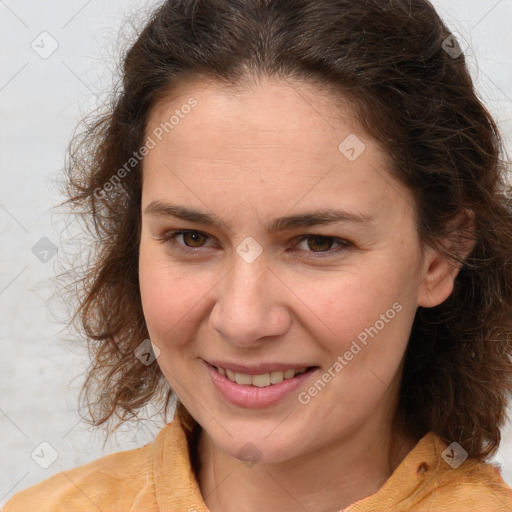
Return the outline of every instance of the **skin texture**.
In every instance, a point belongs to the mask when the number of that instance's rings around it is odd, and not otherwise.
[[[215,82],[196,81],[186,92],[155,105],[147,122],[148,135],[193,96],[198,104],[146,155],[143,168],[142,221],[139,268],[142,302],[150,337],[160,351],[157,361],[172,388],[203,429],[199,442],[200,488],[208,508],[215,512],[276,510],[287,511],[336,511],[378,490],[417,441],[391,432],[390,422],[396,403],[402,362],[417,306],[432,307],[444,301],[451,293],[456,273],[433,248],[421,249],[414,223],[412,195],[388,173],[386,155],[376,142],[362,132],[348,106],[319,91],[315,85],[264,79],[236,93]],[[302,392],[331,367],[364,329],[372,326],[397,302],[402,308],[307,406],[299,403],[296,391],[275,405],[260,409],[232,406],[218,394],[202,361],[216,359],[245,364],[276,362],[320,367],[301,388]],[[342,223],[297,228],[269,234],[265,226],[276,217],[322,210],[337,207],[375,217],[373,223]],[[214,214],[232,228],[207,226],[201,223],[145,213],[146,206],[157,200]],[[337,146],[354,133],[365,145],[365,152],[351,162]],[[235,250],[250,235],[264,251],[249,264]],[[250,441],[262,455],[254,466],[243,463],[238,453]],[[162,243],[158,238],[180,229],[196,230],[207,236],[179,235]],[[178,247],[195,246],[197,253],[183,254]],[[348,247],[335,240],[348,240]],[[333,238],[316,240],[314,235]]]

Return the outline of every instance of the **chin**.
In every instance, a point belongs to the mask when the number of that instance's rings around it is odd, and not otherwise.
[[[294,458],[300,455],[298,448],[299,443],[284,429],[278,434],[277,431],[272,432],[280,422],[273,422],[273,426],[268,429],[263,429],[259,426],[245,428],[241,426],[232,427],[227,423],[221,422],[225,427],[228,432],[233,433],[232,437],[221,427],[217,428],[210,436],[213,442],[218,448],[231,457],[239,460],[244,463],[249,467],[257,463],[270,464],[283,462]],[[265,432],[271,432],[267,435]]]

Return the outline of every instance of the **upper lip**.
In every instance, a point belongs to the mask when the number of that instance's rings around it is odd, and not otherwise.
[[[313,365],[298,363],[285,364],[283,363],[266,363],[254,364],[250,366],[216,360],[205,361],[213,366],[231,370],[235,373],[238,373],[252,375],[258,375],[268,373],[275,371],[284,371],[293,369],[308,368]]]

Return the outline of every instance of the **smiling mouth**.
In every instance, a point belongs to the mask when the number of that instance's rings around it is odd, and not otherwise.
[[[278,370],[257,375],[252,375],[234,372],[231,370],[215,366],[213,366],[219,374],[224,376],[231,381],[240,385],[260,387],[259,388],[272,386],[280,383],[287,379],[291,379],[306,372],[316,367],[304,367],[295,369],[283,370]]]

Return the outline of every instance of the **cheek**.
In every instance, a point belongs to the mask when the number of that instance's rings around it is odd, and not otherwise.
[[[301,300],[307,307],[312,320],[309,325],[316,325],[323,333],[323,337],[328,337],[340,340],[355,336],[363,329],[368,326],[373,325],[380,315],[390,309],[400,295],[398,290],[399,284],[392,281],[388,273],[388,279],[379,278],[378,272],[368,270],[368,267],[360,268],[354,267],[346,271],[328,276],[322,280],[314,279],[297,283],[291,287],[293,294]]]
[[[340,356],[346,359],[348,364],[343,368],[343,373],[348,376],[359,379],[368,373],[368,369],[379,368],[385,381],[391,378],[402,357],[406,347],[415,312],[414,295],[409,293],[407,276],[390,270],[388,266],[380,269],[378,264],[359,269],[354,269],[332,277],[322,282],[304,282],[296,285],[293,290],[295,295],[303,300],[308,307],[307,315],[310,320],[303,318],[312,338],[316,340],[329,355],[328,358],[334,363]]]
[[[185,314],[188,302],[183,293],[187,291],[182,278],[177,272],[173,272],[172,268],[161,254],[161,250],[150,247],[148,243],[141,242],[139,258],[139,280],[141,297],[144,314],[151,339],[161,344],[164,334],[173,328]]]
[[[150,336],[164,351],[172,339],[174,347],[179,346],[182,339],[185,344],[187,338],[186,334],[200,319],[205,303],[200,300],[214,284],[207,271],[201,272],[199,267],[183,266],[172,264],[161,247],[151,247],[149,243],[141,242],[139,258],[139,281],[143,311]]]

